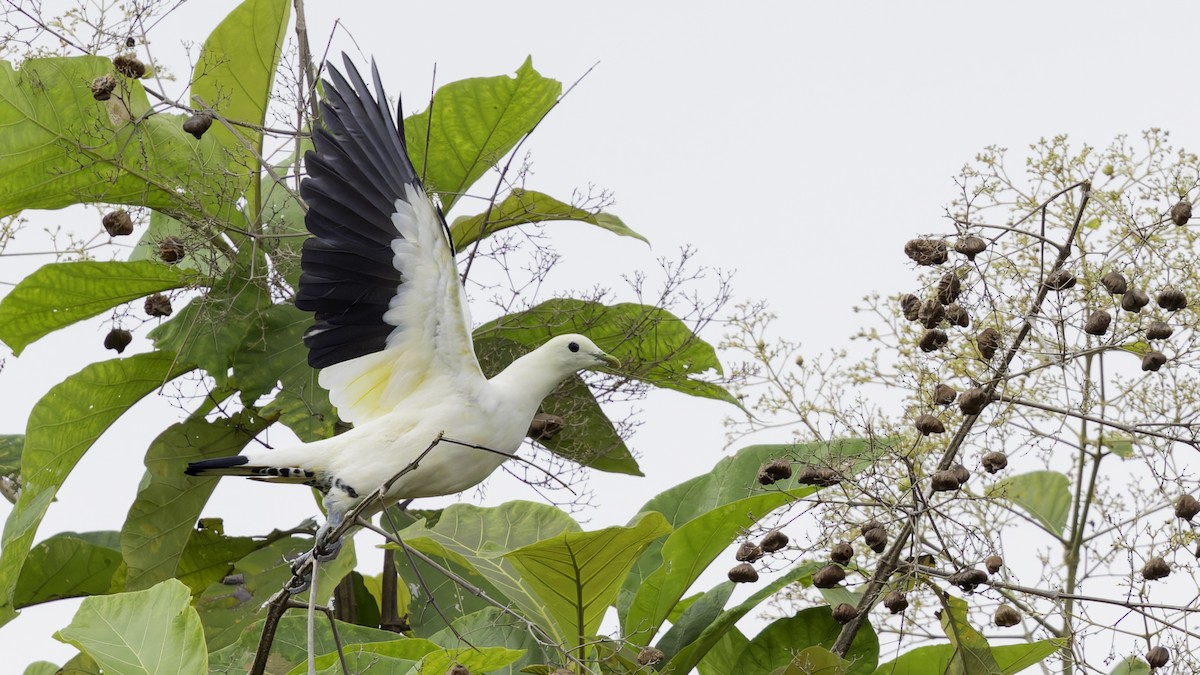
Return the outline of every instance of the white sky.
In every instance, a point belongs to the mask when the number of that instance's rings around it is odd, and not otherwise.
[[[654,259],[693,244],[701,263],[736,271],[735,290],[740,297],[767,299],[779,315],[781,332],[811,353],[842,345],[859,323],[851,308],[865,293],[907,290],[914,276],[900,249],[915,233],[946,230],[941,207],[955,196],[952,176],[986,144],[1019,150],[1040,137],[1068,132],[1077,144],[1106,145],[1117,133],[1135,136],[1150,126],[1169,129],[1178,145],[1200,149],[1194,34],[1200,6],[1189,2],[928,2],[916,7],[892,2],[818,3],[797,2],[383,3],[310,1],[308,19],[315,50],[332,34],[332,54],[345,49],[363,60],[374,55],[391,95],[404,94],[406,114],[424,108],[435,63],[438,82],[513,72],[530,53],[539,72],[569,84],[596,62],[598,66],[524,145],[534,164],[527,186],[567,200],[574,188],[592,184],[616,193],[611,211],[653,242],[654,248],[574,224],[551,229],[552,243],[565,257],[555,287],[621,286],[620,274],[656,268]],[[626,521],[649,496],[711,466],[723,454],[723,406],[664,392],[644,403],[644,425],[633,440],[647,478],[596,476],[591,484],[601,508],[584,515],[593,527]],[[177,410],[154,401],[115,425],[80,464],[42,525],[41,538],[62,530],[119,529],[142,474],[141,454],[154,433],[176,420]],[[87,323],[30,346],[19,359],[8,354],[0,378],[0,433],[22,433],[28,411],[46,389],[92,361],[108,358],[97,323]],[[306,491],[226,480],[208,508],[235,533],[251,534],[294,523],[316,511]],[[41,658],[62,662],[75,651],[49,637],[69,621],[77,602],[30,609],[0,632],[0,651],[13,666]],[[153,52],[180,74],[188,72],[183,40],[199,43],[234,3],[225,0],[187,5],[159,27]],[[100,225],[89,216],[63,212],[38,216],[36,224],[88,232]],[[0,259],[0,295],[31,268],[33,259]],[[538,497],[509,478],[490,485],[487,500]],[[12,250],[43,250],[34,228]],[[488,318],[477,304],[476,320]]]

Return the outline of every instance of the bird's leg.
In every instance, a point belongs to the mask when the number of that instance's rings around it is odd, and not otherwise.
[[[344,520],[345,513],[338,507],[329,508],[326,521],[317,531],[312,552],[316,560],[320,562],[326,562],[334,560],[342,547],[343,543],[340,536],[331,539]]]

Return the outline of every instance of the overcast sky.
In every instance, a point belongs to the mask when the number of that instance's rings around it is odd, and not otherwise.
[[[653,248],[575,224],[551,229],[552,243],[564,256],[555,288],[621,287],[620,275],[656,268],[655,259],[694,245],[699,263],[732,271],[738,297],[768,300],[780,317],[780,333],[815,352],[841,345],[860,322],[850,309],[865,293],[906,291],[914,276],[901,251],[903,242],[919,232],[949,231],[942,209],[956,194],[952,176],[983,147],[992,143],[1019,151],[1039,138],[1067,132],[1077,144],[1106,145],[1114,136],[1162,126],[1184,147],[1200,149],[1194,34],[1200,7],[1191,2],[928,2],[915,7],[893,2],[817,3],[796,2],[380,3],[310,1],[308,19],[314,49],[376,58],[390,95],[404,94],[406,114],[424,108],[435,64],[439,84],[467,77],[512,73],[529,54],[540,73],[569,83],[599,64],[526,143],[533,169],[526,186],[564,199],[590,184],[615,193],[611,211],[651,240]],[[632,441],[648,477],[596,477],[591,483],[601,508],[583,514],[591,527],[626,521],[646,497],[682,480],[680,466],[702,473],[723,455],[725,406],[663,392],[645,402],[641,429]],[[152,436],[180,416],[167,401],[149,401],[113,427],[80,464],[41,527],[40,538],[62,530],[119,529],[142,474],[141,454]],[[91,362],[112,356],[100,347],[104,329],[93,321],[43,340],[13,359],[7,352],[0,376],[0,433],[22,433],[29,410],[47,388]],[[225,480],[208,508],[235,534],[251,534],[293,524],[316,509],[305,490]],[[11,665],[47,658],[61,663],[75,651],[49,637],[71,619],[76,601],[31,609],[0,632],[0,651]],[[184,40],[198,44],[235,3],[225,0],[186,5],[156,29],[152,52],[181,75],[189,70]],[[42,215],[11,251],[45,249],[36,229],[57,226],[89,234],[99,223],[72,211]],[[0,295],[32,267],[33,258],[0,260]],[[487,500],[539,497],[507,477],[488,487]],[[477,306],[476,320],[489,318],[487,307]]]

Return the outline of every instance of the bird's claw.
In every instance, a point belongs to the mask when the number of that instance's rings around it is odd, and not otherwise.
[[[336,558],[342,547],[343,543],[340,538],[330,542],[326,542],[318,538],[311,553],[317,562],[329,562]]]

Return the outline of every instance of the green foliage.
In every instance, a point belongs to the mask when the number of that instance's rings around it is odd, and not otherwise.
[[[48,334],[128,302],[154,293],[187,286],[198,282],[198,277],[183,270],[147,261],[123,262],[100,262],[83,261],[70,263],[51,263],[43,266],[27,277],[0,302],[0,339],[18,355],[30,344]]]
[[[13,618],[14,589],[37,528],[55,495],[72,468],[103,431],[142,397],[190,369],[190,365],[177,363],[174,354],[155,352],[92,364],[51,389],[34,407],[29,419],[21,461],[22,491],[5,525],[0,553],[0,626]]]
[[[831,647],[841,630],[841,624],[834,620],[829,607],[821,606],[802,610],[793,616],[777,620],[765,628],[748,643],[735,661],[744,668],[743,672],[769,673],[792,664],[799,668],[803,667],[804,662],[792,654],[810,646]],[[845,658],[851,662],[848,675],[869,675],[874,672],[878,663],[879,644],[873,632],[869,628],[861,632]],[[817,658],[818,651],[812,655]]]
[[[957,650],[952,643],[920,647],[906,653],[894,660],[883,664],[876,670],[874,675],[926,675],[930,673],[941,673],[954,672],[961,664]],[[1064,646],[1067,641],[1056,638],[1023,644],[990,647],[990,653],[1001,673],[1005,675],[1013,675],[1041,662]]]
[[[430,109],[405,119],[405,135],[410,156],[418,175],[422,177],[428,189],[440,196],[443,207],[448,211],[487,170],[494,166],[534,128],[555,104],[562,90],[561,83],[541,76],[533,67],[530,57],[517,69],[515,77],[502,76],[470,79],[445,85],[435,93]]]
[[[1050,532],[1061,538],[1065,527],[1071,503],[1070,478],[1060,473],[1053,471],[1036,471],[1003,478],[988,489],[987,496],[1006,500],[1019,507],[1043,525]]]
[[[124,588],[125,567],[119,544],[119,532],[95,532],[79,533],[63,532],[41,541],[31,549],[19,575],[13,597],[14,607],[19,608],[64,598],[107,594]]]
[[[54,636],[83,650],[108,672],[126,675],[164,673],[201,673],[207,670],[208,658],[199,617],[191,606],[187,588],[177,580],[167,580],[148,590],[85,598],[71,624]]]
[[[634,237],[648,243],[647,239],[626,226],[620,218],[610,214],[585,210],[559,201],[542,193],[516,188],[500,203],[481,214],[456,218],[450,228],[451,237],[456,248],[461,249],[474,242],[504,229],[524,224],[551,221],[576,221],[588,223],[622,236]]]

